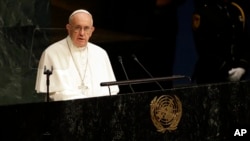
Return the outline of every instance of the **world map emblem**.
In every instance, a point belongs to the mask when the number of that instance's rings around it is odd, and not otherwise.
[[[150,104],[150,109],[151,119],[158,132],[164,133],[167,131],[171,131],[176,130],[182,115],[182,106],[181,102],[177,96],[173,95],[174,96],[168,95],[163,95],[158,98],[159,97],[154,97]]]

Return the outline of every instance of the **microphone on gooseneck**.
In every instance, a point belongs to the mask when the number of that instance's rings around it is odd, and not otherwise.
[[[122,67],[122,69],[124,73],[127,80],[129,80],[129,78],[127,74],[126,70],[123,64],[123,61],[121,56],[118,56],[118,59]],[[131,84],[129,84],[130,90],[131,88],[132,93],[136,93],[135,92]]]
[[[138,59],[135,54],[132,54],[132,57],[140,66],[151,78],[154,78],[150,72],[144,67]],[[165,89],[160,85],[161,84],[157,81],[154,82],[159,86],[162,91]]]

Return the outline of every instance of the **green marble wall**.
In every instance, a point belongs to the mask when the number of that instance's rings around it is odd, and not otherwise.
[[[49,13],[49,0],[9,0],[1,0],[0,3],[0,61],[0,105],[41,101],[41,97],[34,94],[34,88],[35,72],[29,65],[32,55],[31,48],[31,44],[33,36],[33,30],[37,27],[44,27],[48,26],[50,22]]]

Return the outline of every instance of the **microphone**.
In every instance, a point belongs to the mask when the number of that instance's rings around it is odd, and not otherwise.
[[[53,66],[51,66],[51,70],[47,69],[46,70],[46,66],[44,66],[44,73],[46,76],[46,80],[47,92],[46,96],[47,100],[48,103],[49,101],[49,88],[50,82],[49,78],[53,71]]]
[[[124,73],[127,80],[129,80],[126,70],[123,64],[123,61],[121,56],[118,56],[118,59],[122,67],[122,69]],[[131,88],[132,93],[136,93],[135,92],[131,84],[129,84],[130,90]]]
[[[141,63],[138,59],[135,54],[132,54],[132,57],[140,66],[151,78],[154,78],[151,74]],[[160,85],[161,84],[157,81],[154,82],[159,86],[162,91],[164,91],[164,88]]]

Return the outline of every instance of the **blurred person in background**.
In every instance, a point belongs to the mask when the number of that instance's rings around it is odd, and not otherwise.
[[[229,82],[233,82],[242,80],[246,75],[249,68],[249,34],[247,30],[246,9],[242,8],[242,6],[237,3],[230,0],[195,0],[195,10],[193,16],[193,22],[192,24],[194,40],[198,55],[198,59],[194,70],[193,79],[196,83],[201,84],[210,83]]]

